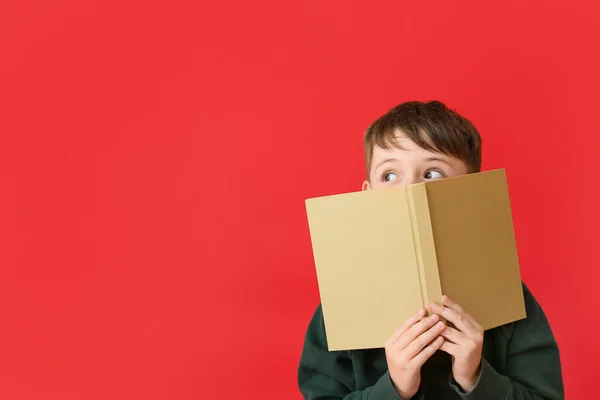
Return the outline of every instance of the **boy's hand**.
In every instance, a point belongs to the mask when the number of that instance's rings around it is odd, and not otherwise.
[[[421,381],[420,370],[422,366],[440,347],[444,341],[440,334],[444,330],[445,323],[439,322],[439,315],[433,314],[429,317],[423,318],[426,313],[422,310],[408,319],[401,328],[392,335],[385,344],[385,348],[388,368],[393,384],[400,397],[407,400],[414,396],[418,390]]]
[[[472,390],[477,382],[479,376],[482,356],[482,349],[484,334],[483,328],[476,322],[474,318],[467,314],[461,306],[446,296],[442,297],[444,307],[434,303],[429,306],[430,310],[444,318],[455,326],[455,328],[447,326],[441,334],[445,339],[441,346],[441,350],[446,352],[452,356],[452,371],[454,379],[461,387],[464,390],[468,392]]]

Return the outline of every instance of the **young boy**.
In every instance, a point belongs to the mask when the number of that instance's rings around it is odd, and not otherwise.
[[[519,321],[486,331],[458,304],[444,296],[443,305],[428,304],[429,318],[423,309],[404,322],[385,344],[385,348],[353,351],[328,351],[321,305],[316,311],[308,327],[298,372],[299,388],[306,400],[399,400],[418,399],[519,400],[564,399],[564,392],[558,347],[544,312],[525,285],[523,286],[527,318]],[[437,101],[427,103],[411,102],[400,104],[375,121],[365,132],[364,145],[367,177],[362,186],[363,191],[398,185],[403,185],[477,172],[481,166],[481,141],[478,131],[469,121]]]

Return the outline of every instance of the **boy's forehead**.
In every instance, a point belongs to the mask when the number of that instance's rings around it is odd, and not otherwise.
[[[374,157],[377,153],[384,154],[392,152],[405,151],[422,151],[428,153],[437,153],[423,148],[418,145],[404,133],[400,130],[396,129],[393,134],[393,137],[388,137],[384,144],[384,148],[376,144],[374,147]]]
[[[414,165],[424,162],[428,162],[434,160],[441,160],[445,162],[454,164],[457,163],[464,164],[464,163],[446,154],[439,151],[432,145],[430,150],[421,147],[399,130],[394,136],[394,142],[388,141],[384,147],[375,145],[373,149],[370,170],[372,171],[385,162],[397,161],[403,164]]]
[[[431,149],[426,149],[421,147],[401,131],[396,131],[394,137],[394,141],[389,140],[385,147],[375,145],[373,148],[370,170],[372,172],[380,166],[389,162],[398,162],[404,166],[418,166],[435,160],[443,162],[451,166],[454,170],[459,171],[465,170],[465,174],[467,168],[464,162],[454,157],[437,150],[435,146],[431,145]]]

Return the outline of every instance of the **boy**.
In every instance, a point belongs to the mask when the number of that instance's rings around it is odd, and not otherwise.
[[[406,321],[387,341],[384,349],[328,352],[321,305],[316,311],[309,325],[298,370],[299,387],[305,399],[316,400],[334,399],[355,400],[461,399],[472,400],[556,400],[565,398],[558,346],[543,311],[528,289],[523,285],[527,318],[484,332],[480,325],[458,304],[444,296],[442,305],[428,304],[429,318],[425,310],[421,310]],[[364,145],[367,177],[362,186],[363,191],[479,172],[481,167],[481,141],[478,131],[469,121],[437,101],[427,103],[411,102],[400,104],[374,122],[365,132]]]

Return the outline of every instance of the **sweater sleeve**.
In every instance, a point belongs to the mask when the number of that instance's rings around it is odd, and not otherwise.
[[[342,351],[329,351],[327,344],[321,306],[319,306],[310,322],[306,335],[298,371],[298,381],[300,390],[305,400],[402,400],[393,387],[389,373],[385,373],[374,385],[363,390],[355,390],[353,364],[348,352]]]
[[[526,286],[523,286],[527,317],[505,327],[508,341],[507,346],[506,370],[504,374],[498,373],[489,362],[483,359],[480,377],[475,387],[468,393],[463,392],[455,383],[451,384],[463,400],[564,400],[564,392],[560,359],[558,347],[548,321],[541,307]]]

